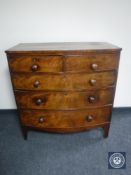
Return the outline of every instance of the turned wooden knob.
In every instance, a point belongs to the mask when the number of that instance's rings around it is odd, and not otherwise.
[[[40,117],[39,119],[39,123],[43,123],[45,120],[45,118],[44,117]]]
[[[37,64],[33,64],[31,67],[32,71],[37,71],[39,67]]]
[[[86,119],[89,123],[90,122],[93,120],[93,116],[90,115],[86,117]]]
[[[36,80],[34,83],[34,87],[36,88],[40,85],[40,81]]]
[[[90,84],[94,86],[95,84],[96,86],[96,80],[94,79],[92,79],[88,82],[90,82]]]
[[[88,99],[88,100],[90,103],[94,103],[96,100],[97,99],[93,96],[89,96]]]
[[[46,102],[47,100],[47,98],[45,97],[41,97],[43,98],[34,98],[33,101],[34,101],[36,105],[41,105],[41,104]]]
[[[94,62],[91,66],[91,67],[93,70],[97,70],[98,69],[98,65],[95,63]]]
[[[41,98],[37,98],[39,99],[36,99],[35,103],[37,104],[35,105],[40,105],[44,102],[43,101]]]

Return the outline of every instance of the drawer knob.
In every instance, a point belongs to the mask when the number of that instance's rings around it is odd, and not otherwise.
[[[47,101],[46,97],[41,97],[43,98],[34,98],[34,101],[36,105],[41,105],[41,104],[46,102]]]
[[[96,100],[97,99],[93,96],[89,96],[88,100],[90,103],[94,103]]]
[[[31,67],[32,71],[37,71],[39,67],[37,64],[33,64]]]
[[[44,102],[43,101],[41,98],[37,98],[39,99],[36,99],[35,103],[37,104],[35,105],[40,105]]]
[[[45,121],[44,117],[40,117],[39,119],[39,123],[43,123]]]
[[[36,80],[34,83],[34,87],[37,88],[38,88],[39,84],[40,86],[40,81]]]
[[[90,84],[94,86],[95,84],[96,86],[96,80],[95,79],[91,79],[90,82]]]
[[[98,69],[98,65],[95,63],[94,62],[91,66],[91,67],[93,70],[97,70]]]
[[[93,116],[90,115],[86,117],[86,119],[89,123],[90,122],[93,120]]]

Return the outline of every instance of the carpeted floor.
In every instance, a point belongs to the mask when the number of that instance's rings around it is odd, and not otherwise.
[[[109,136],[107,139],[103,139],[102,131],[100,128],[92,130],[86,132],[71,134],[53,134],[37,132],[30,131],[28,135],[28,139],[26,142],[22,137],[20,128],[18,122],[16,113],[8,111],[6,112],[0,112],[0,175],[130,175],[131,173],[131,108],[123,109],[115,109],[113,112],[112,123]],[[112,170],[108,169],[108,152],[126,152],[127,160],[127,165],[126,169],[116,169]]]

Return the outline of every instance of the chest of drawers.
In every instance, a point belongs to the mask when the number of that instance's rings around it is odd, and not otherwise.
[[[114,98],[118,71],[119,61],[121,48],[108,43],[96,42],[81,42],[79,43],[32,43],[20,44],[6,51],[12,83],[22,130],[25,140],[27,137],[27,132],[32,129],[50,132],[68,133],[82,131],[98,127],[102,127],[104,130],[104,137],[108,136],[109,129]]]

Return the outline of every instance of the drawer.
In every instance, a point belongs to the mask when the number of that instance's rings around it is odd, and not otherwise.
[[[99,53],[96,55],[89,54],[86,56],[67,56],[66,59],[66,65],[65,67],[66,71],[73,72],[77,72],[75,71],[82,72],[80,71],[92,72],[97,71],[110,70],[114,70],[118,68],[119,58],[119,54],[99,54]]]
[[[32,110],[34,111],[28,110],[24,110],[20,112],[20,117],[22,124],[22,125],[32,127],[38,128],[42,129],[47,128],[67,129],[72,128],[85,128],[109,122],[111,113],[111,107],[105,107],[103,108],[97,108],[94,110],[90,109],[86,110],[66,111],[48,111],[48,112],[41,110]]]
[[[36,74],[35,75],[29,74],[12,74],[12,81],[15,89],[32,90],[56,90],[60,91],[71,90],[84,90],[88,89],[88,90],[106,87],[115,85],[116,77],[116,72],[110,71],[111,72],[106,72],[92,73],[88,74],[84,73],[80,74],[81,73],[74,74],[70,74],[54,75]]]
[[[12,57],[9,59],[9,63],[10,71],[13,72],[61,72],[62,68],[62,57],[60,56],[17,56],[19,57],[14,56],[16,57]]]
[[[34,109],[71,109],[93,107],[97,106],[101,106],[109,104],[112,104],[113,100],[114,92],[114,88],[109,88],[109,89],[93,91],[81,92],[46,92],[20,91],[15,91],[17,106],[18,104],[18,108],[25,109],[23,108]]]

